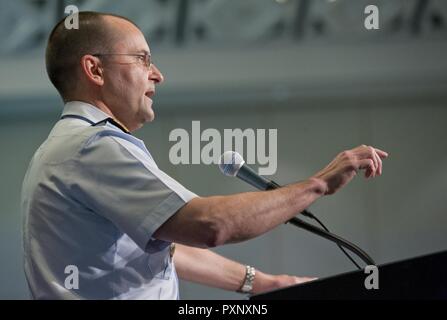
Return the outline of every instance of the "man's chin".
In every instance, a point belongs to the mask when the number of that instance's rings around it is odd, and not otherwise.
[[[150,101],[149,105],[146,106],[147,109],[145,110],[146,112],[146,122],[151,122],[155,119],[155,115],[154,111],[152,107],[153,104],[152,99],[148,98]]]
[[[147,115],[146,122],[152,122],[155,118],[155,114],[151,107],[150,108],[150,109]]]
[[[152,122],[155,118],[155,114],[153,109],[152,108],[152,100],[150,99],[149,98],[147,99],[151,100],[150,103],[146,104],[140,109],[142,113],[141,114],[142,117],[141,117],[145,123],[148,122]]]
[[[154,121],[155,117],[155,114],[152,110],[151,112],[147,113],[144,118],[144,123],[150,123],[150,122]]]

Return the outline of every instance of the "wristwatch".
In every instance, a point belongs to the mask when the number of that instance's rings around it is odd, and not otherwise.
[[[238,291],[240,293],[251,293],[253,289],[253,285],[256,272],[254,267],[252,267],[248,265],[246,265],[246,273],[244,281],[242,285]]]

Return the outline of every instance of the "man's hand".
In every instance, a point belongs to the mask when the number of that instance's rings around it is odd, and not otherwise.
[[[310,281],[317,279],[312,277],[301,277],[286,275],[274,275],[266,274],[257,270],[253,286],[253,294],[256,294],[272,290],[294,285]]]
[[[382,174],[382,159],[388,157],[388,153],[376,148],[370,146],[362,145],[353,149],[341,152],[330,164],[311,178],[323,181],[326,187],[324,195],[329,195],[334,193],[351,181],[353,177],[357,174],[358,170],[365,170],[365,177],[367,178],[374,177]]]

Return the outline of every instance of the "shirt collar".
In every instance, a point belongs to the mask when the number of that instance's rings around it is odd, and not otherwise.
[[[109,115],[93,105],[85,102],[79,101],[70,101],[65,104],[62,114],[62,116],[70,114],[74,115],[78,115],[86,118],[90,120],[95,123],[101,121],[105,119],[110,118],[110,115]]]
[[[65,116],[78,116],[84,118],[93,124],[95,123],[98,124],[104,121],[104,124],[109,122],[120,130],[126,133],[130,134],[130,131],[120,122],[98,108],[88,103],[80,101],[70,101],[65,104],[61,117],[62,118]]]

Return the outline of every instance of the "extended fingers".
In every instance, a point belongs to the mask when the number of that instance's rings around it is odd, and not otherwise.
[[[358,169],[365,169],[365,178],[368,178],[374,175],[379,165],[374,153],[373,148],[369,147],[365,145],[361,145],[353,150],[355,155],[354,159],[355,165]]]
[[[296,284],[298,284],[311,281],[318,279],[319,278],[313,277],[296,277],[295,275],[294,279]]]
[[[374,166],[372,173],[371,172],[372,177],[376,177],[375,176],[379,169],[379,165],[378,158],[379,158],[375,151],[372,147],[369,146],[367,147],[368,157],[373,160]]]
[[[374,148],[372,148],[372,150],[373,156],[375,160],[375,164],[376,168],[374,169],[376,169],[373,175],[373,176],[380,175],[381,175],[382,169],[382,161],[380,157],[376,152]]]
[[[378,175],[382,175],[382,167],[383,169],[382,160],[383,158],[387,158],[388,157],[388,153],[380,149],[371,147],[372,150],[377,161],[378,167],[376,168],[377,170]]]
[[[360,169],[366,169],[365,176],[365,177],[369,177],[373,173],[375,169],[373,160],[369,158],[365,158],[367,159],[361,159],[357,161],[357,167]]]
[[[370,146],[362,145],[355,149],[357,154],[361,158],[358,160],[363,160],[364,158],[371,159],[374,165],[369,167],[365,174],[366,177],[374,177],[382,174],[382,158],[388,157],[388,153],[379,149]],[[364,165],[366,164],[362,163]]]
[[[377,148],[374,148],[374,149],[379,156],[380,158],[384,158],[388,157],[388,153]]]

